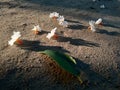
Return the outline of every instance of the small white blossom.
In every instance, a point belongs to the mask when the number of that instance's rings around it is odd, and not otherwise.
[[[95,25],[95,21],[91,21],[93,20],[89,21],[90,29],[93,33],[94,32],[96,31]]]
[[[58,28],[54,28],[54,30],[53,28],[49,34],[48,32],[48,36],[47,34],[46,38],[50,39],[54,36],[57,29]]]
[[[102,19],[100,18],[94,23],[97,25],[101,24],[102,23]]]
[[[63,22],[65,20],[64,16],[59,16],[57,20],[59,21],[57,22]]]
[[[59,17],[59,13],[55,12],[51,13],[50,13],[49,17],[52,18],[58,18]]]
[[[59,22],[59,26],[60,25],[64,27],[68,27],[68,22],[66,21],[61,21],[63,22]]]
[[[58,20],[58,24],[64,27],[68,27],[68,22],[66,21],[65,20],[64,16],[59,16],[57,20]]]
[[[20,38],[21,36],[20,32],[15,32],[14,30],[12,37],[11,35],[11,39],[12,40],[8,41],[8,43],[11,47],[16,41],[16,40]]]
[[[31,30],[41,32],[42,31],[40,27],[39,26],[38,24],[37,26],[33,26],[35,27]]]

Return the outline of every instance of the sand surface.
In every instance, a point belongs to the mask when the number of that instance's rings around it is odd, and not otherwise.
[[[120,90],[120,0],[97,0],[94,2],[91,0],[0,0],[0,90]],[[81,69],[83,73],[82,78],[87,81],[84,85],[80,85],[79,81],[74,76],[63,70],[50,58],[48,56],[40,54],[39,51],[46,50],[46,49],[55,50],[67,53],[76,59],[77,63],[77,67]],[[54,11],[58,12],[63,15],[68,22],[70,26],[68,28],[64,28],[53,22],[49,17],[49,13],[54,12]],[[22,35],[21,39],[23,40],[24,45],[20,46],[17,45],[9,46],[8,43],[13,32],[14,31],[20,31]],[[101,17],[103,20],[103,26],[97,27],[97,31],[95,34],[87,29],[89,25],[88,22],[90,20],[96,20]],[[45,37],[49,31],[57,26],[57,32],[60,37],[57,41],[55,40],[49,40]],[[40,25],[43,31],[38,35],[34,35],[31,30],[34,25]],[[99,6],[104,4],[106,8],[102,9]]]

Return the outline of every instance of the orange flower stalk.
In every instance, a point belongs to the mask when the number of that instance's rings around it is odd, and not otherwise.
[[[18,38],[15,42],[16,44],[21,45],[23,44],[23,41],[22,40]]]
[[[53,28],[49,34],[48,32],[48,36],[47,34],[46,38],[51,39],[57,40],[58,39],[58,35],[56,34],[55,33],[57,28],[54,28],[54,30]]]
[[[53,40],[57,40],[58,39],[58,35],[56,34],[55,33],[52,37]]]
[[[39,26],[38,24],[36,27],[35,25],[33,29],[31,29],[35,32],[33,33],[36,34],[36,35],[40,33],[42,31],[40,27]]]

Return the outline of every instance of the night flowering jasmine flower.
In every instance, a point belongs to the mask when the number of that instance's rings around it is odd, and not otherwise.
[[[87,28],[93,32],[97,31],[96,30],[95,23],[95,21],[91,21],[93,20],[89,21],[89,25],[91,25]]]
[[[66,21],[65,20],[64,16],[59,16],[57,20],[58,20],[58,24],[61,26],[66,27],[68,27],[68,22]]]
[[[51,13],[50,13],[49,17],[53,19],[57,19],[59,17],[59,13],[55,12]]]
[[[64,17],[65,16],[59,16],[57,20],[59,21],[57,22],[63,22],[65,20]]]
[[[97,25],[102,25],[102,19],[100,18],[94,23]]]
[[[40,34],[38,33],[42,31],[40,27],[39,26],[38,24],[36,27],[35,25],[33,29],[32,29],[34,32],[34,34]]]
[[[11,46],[15,43],[20,45],[23,44],[22,40],[19,39],[21,36],[20,32],[15,32],[14,30],[12,37],[11,35],[11,40],[9,41],[8,42],[9,45]]]
[[[48,32],[48,36],[47,34],[46,38],[51,39],[55,39],[55,41],[58,37],[58,35],[56,33],[57,28],[54,28],[54,30],[53,28],[49,34]]]
[[[59,24],[60,25],[64,27],[68,27],[68,22],[66,21],[60,21]]]

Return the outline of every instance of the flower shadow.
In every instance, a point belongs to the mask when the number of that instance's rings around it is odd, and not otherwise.
[[[112,82],[109,82],[106,78],[92,70],[91,71],[90,65],[86,64],[87,63],[81,62],[83,61],[77,58],[74,58],[76,61],[77,62],[76,67],[79,71],[80,73],[80,75],[84,82],[83,83],[83,84],[87,84],[89,86],[93,86],[97,84],[100,85],[102,85],[103,82],[107,84],[105,85],[112,86]]]
[[[112,36],[120,36],[120,33],[115,31],[109,32],[106,30],[100,30],[96,33],[104,34]]]
[[[39,33],[37,34],[40,35],[47,34],[49,32],[47,31],[43,30]]]
[[[74,24],[72,25],[71,25],[67,28],[75,30],[84,29],[88,27],[86,27],[81,24]]]
[[[114,28],[120,28],[120,26],[110,24],[104,23],[102,24],[105,26],[106,26]]]
[[[78,30],[79,29],[84,29],[88,27],[83,26],[83,24],[78,21],[72,20],[67,20],[69,19],[65,20],[70,23],[71,23],[68,28],[70,29],[74,29]]]
[[[99,47],[99,44],[98,43],[94,43],[90,41],[86,41],[82,39],[74,39],[70,37],[64,37],[60,36],[58,39],[58,42],[70,42],[70,44],[78,46],[78,45],[91,47],[96,46],[94,47]]]
[[[65,19],[65,21],[69,22],[70,23],[74,23],[79,24],[81,22],[78,21]]]
[[[70,52],[66,50],[59,46],[46,46],[40,45],[40,41],[35,41],[23,40],[23,45],[18,45],[18,47],[21,47],[19,48],[24,49],[32,51],[36,51],[36,52],[41,51],[48,50],[46,49],[53,50],[58,50],[62,52],[68,52],[68,53]]]

